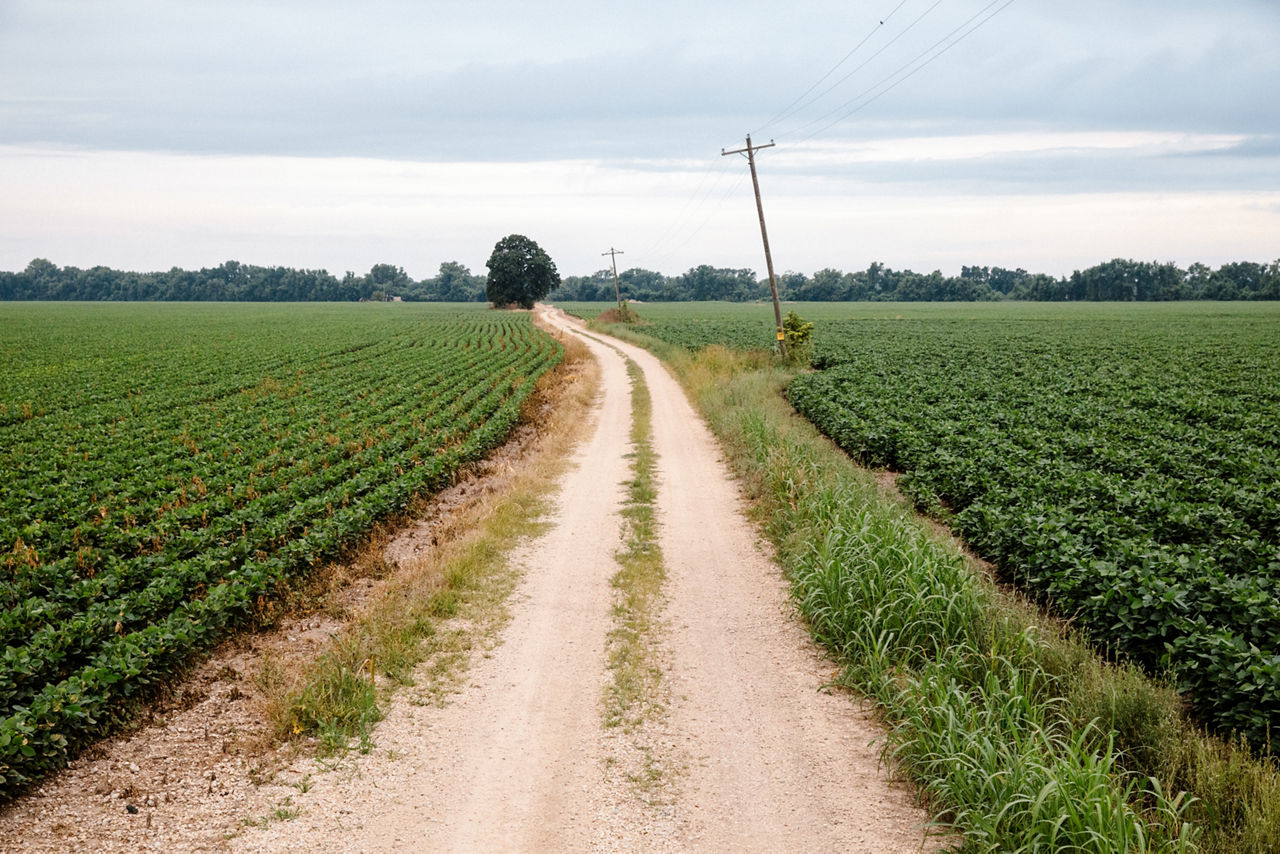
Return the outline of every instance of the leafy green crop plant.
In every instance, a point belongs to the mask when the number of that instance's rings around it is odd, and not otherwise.
[[[44,401],[31,418],[0,418],[0,619],[0,790],[7,793],[61,765],[77,746],[113,725],[135,699],[171,676],[236,624],[272,619],[275,597],[299,576],[357,542],[377,521],[405,510],[415,496],[437,491],[508,436],[538,378],[558,362],[563,349],[521,315],[497,314],[470,307],[408,306],[377,312],[356,306],[31,306],[0,318],[0,343],[10,367],[0,379],[0,407],[8,414],[24,399]]]
[[[1157,673],[1171,671],[1204,718],[1225,733],[1241,732],[1259,749],[1280,722],[1280,447],[1280,338],[1264,309],[1255,317],[1163,316],[1158,324],[1113,318],[1054,325],[1009,322],[974,325],[920,321],[828,322],[816,362],[826,370],[795,378],[786,392],[798,409],[855,458],[869,465],[903,471],[899,483],[921,509],[946,519],[978,553],[1113,650]]]

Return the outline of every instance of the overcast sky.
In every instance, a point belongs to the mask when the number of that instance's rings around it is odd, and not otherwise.
[[[864,269],[872,260],[923,271],[980,263],[1062,274],[1115,257],[1210,263],[1280,259],[1280,4],[1273,0],[1011,0],[880,0],[584,2],[368,0],[360,4],[322,0],[0,0],[0,269],[21,270],[35,256],[82,268],[99,264],[139,270],[213,266],[225,260],[364,273],[375,263],[394,263],[421,279],[453,259],[480,273],[496,240],[520,232],[543,244],[566,276],[602,269],[610,246],[624,250],[619,263],[676,274],[700,263],[765,270],[746,160],[720,151],[777,140],[757,156],[773,254],[778,270]]]

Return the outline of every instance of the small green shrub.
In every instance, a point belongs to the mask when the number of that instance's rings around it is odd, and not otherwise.
[[[785,336],[787,351],[787,360],[789,364],[806,367],[811,364],[813,351],[812,336],[814,324],[805,320],[794,311],[789,311],[783,319],[783,332]]]

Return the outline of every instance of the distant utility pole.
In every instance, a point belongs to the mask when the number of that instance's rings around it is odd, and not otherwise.
[[[754,152],[776,145],[772,140],[766,145],[752,146],[750,135],[746,135],[746,148],[730,151],[722,150],[722,156],[734,154],[745,154],[748,160],[753,184],[773,302],[776,325],[776,332],[779,351],[784,358],[787,354],[785,336],[783,329],[779,298],[769,245],[754,156]]]
[[[621,309],[620,289],[618,275],[616,267],[616,254],[626,254],[621,250],[617,250],[612,248],[606,252],[603,252],[602,255],[611,255],[613,276],[615,283],[615,292],[618,308]]]

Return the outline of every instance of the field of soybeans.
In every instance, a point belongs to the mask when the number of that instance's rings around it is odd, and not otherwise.
[[[457,471],[506,440],[536,382],[563,354],[558,343],[534,327],[526,314],[487,311],[482,305],[57,304],[4,304],[0,315],[0,557],[0,788],[8,790],[63,764],[69,751],[109,726],[133,698],[171,675],[234,626],[270,612],[273,594],[288,582],[354,543],[376,523],[448,484]]]
[[[919,508],[948,522],[978,554],[996,564],[1000,573],[1079,627],[1102,648],[1175,680],[1202,719],[1222,733],[1238,732],[1263,749],[1280,729],[1280,306],[1262,303],[1086,304],[865,304],[786,305],[814,324],[813,372],[801,372],[786,391],[795,407],[859,462],[903,473],[898,483]],[[772,338],[772,311],[764,305],[663,304],[638,306],[647,334],[694,350],[712,343],[738,348],[768,348]]]

